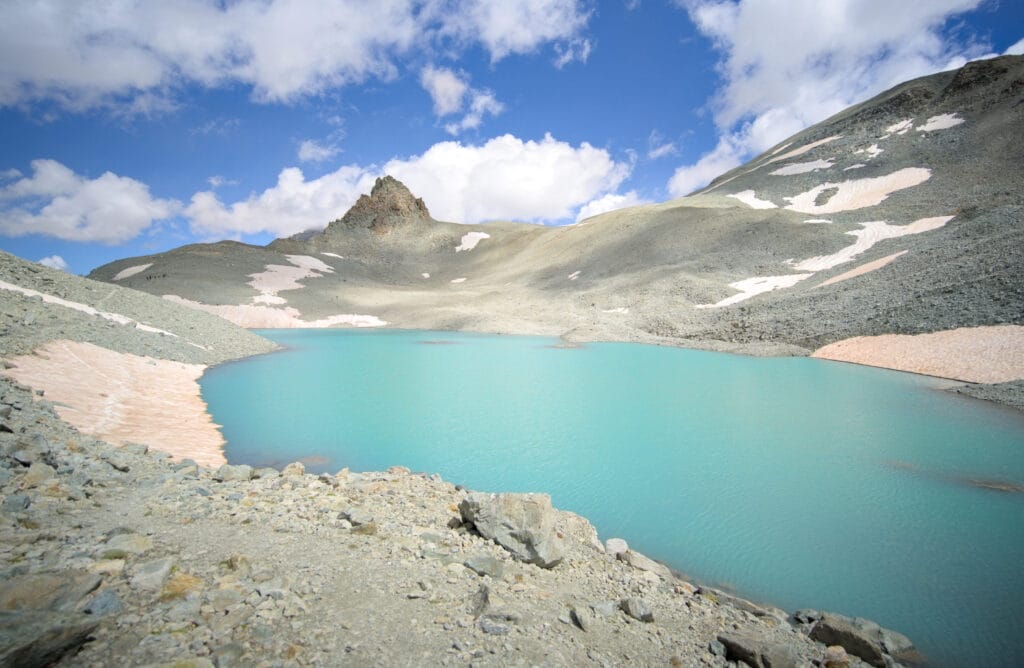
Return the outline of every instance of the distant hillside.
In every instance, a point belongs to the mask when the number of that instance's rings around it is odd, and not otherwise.
[[[146,291],[214,312],[245,326],[375,326],[554,334],[577,340],[639,340],[766,353],[805,353],[852,337],[939,332],[969,327],[1024,324],[1024,191],[1024,57],[1007,56],[910,81],[805,130],[691,196],[657,205],[618,210],[561,229],[514,223],[459,225],[432,220],[424,203],[391,177],[384,178],[345,215],[321,232],[257,247],[234,243],[188,246],[163,254],[121,260],[96,269],[90,277]]]

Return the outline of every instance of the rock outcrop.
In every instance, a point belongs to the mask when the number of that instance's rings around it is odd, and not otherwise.
[[[459,509],[464,522],[472,523],[478,533],[485,538],[491,539],[509,551],[517,560],[537,565],[543,568],[551,568],[561,563],[564,557],[563,541],[555,530],[555,514],[551,505],[550,496],[546,494],[496,494],[474,493],[462,500]]]
[[[330,223],[324,233],[328,237],[357,229],[366,229],[377,235],[386,235],[397,229],[427,224],[433,221],[422,198],[416,198],[403,183],[390,176],[385,176],[377,179],[369,195],[363,194],[342,218]]]

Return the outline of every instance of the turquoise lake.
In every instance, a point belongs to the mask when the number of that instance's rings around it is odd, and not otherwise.
[[[214,421],[223,426],[229,462],[278,467],[303,459],[310,471],[379,470],[399,464],[483,491],[549,491],[555,506],[587,516],[603,538],[617,537],[693,579],[789,610],[808,607],[867,617],[907,634],[936,665],[1013,665],[1024,653],[1024,493],[986,488],[992,482],[1024,486],[1024,415],[1008,409],[937,390],[935,380],[908,374],[804,358],[757,358],[633,344],[593,344],[578,348],[559,348],[555,339],[412,331],[268,330],[258,332],[286,346],[287,350],[213,368],[200,381]]]

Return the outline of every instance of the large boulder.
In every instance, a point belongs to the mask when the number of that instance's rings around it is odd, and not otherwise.
[[[464,522],[471,522],[481,536],[491,539],[509,551],[518,560],[551,569],[564,559],[563,541],[555,529],[556,513],[547,494],[491,494],[474,492],[468,495],[458,506]]]
[[[810,638],[826,645],[840,645],[849,653],[874,666],[882,667],[886,665],[886,655],[899,659],[901,654],[909,654],[914,651],[914,646],[906,636],[881,627],[873,621],[861,618],[852,618],[837,614],[825,612],[811,631]]]

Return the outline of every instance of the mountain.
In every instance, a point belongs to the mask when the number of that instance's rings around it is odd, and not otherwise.
[[[560,228],[501,222],[467,226],[433,220],[425,204],[394,178],[384,177],[343,216],[320,232],[275,241],[263,248],[230,242],[188,246],[161,254],[123,260],[96,269],[90,277],[145,291],[213,312],[245,326],[379,326],[559,335],[571,340],[647,341],[766,354],[803,354],[856,337],[933,334],[926,346],[952,345],[944,357],[965,357],[963,365],[913,363],[907,369],[973,381],[998,382],[1023,372],[988,368],[1005,364],[957,353],[963,340],[975,355],[998,339],[999,359],[1008,350],[1022,360],[1024,308],[1024,192],[1024,57],[1004,56],[907,82],[807,129],[687,197],[655,205],[623,209]],[[899,367],[900,363],[880,358],[877,345],[864,361]]]

